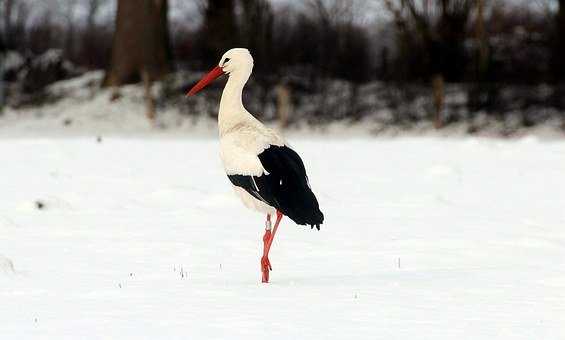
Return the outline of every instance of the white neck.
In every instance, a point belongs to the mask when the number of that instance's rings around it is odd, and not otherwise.
[[[218,119],[220,132],[220,136],[226,131],[236,125],[252,117],[243,106],[242,99],[242,95],[243,89],[249,77],[251,72],[236,72],[231,73],[223,91],[221,98]]]

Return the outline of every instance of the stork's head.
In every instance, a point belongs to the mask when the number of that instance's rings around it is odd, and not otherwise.
[[[235,48],[229,50],[224,54],[220,60],[219,67],[221,67],[224,73],[228,74],[235,73],[250,73],[253,67],[253,59],[248,49],[242,48]]]
[[[249,51],[244,48],[235,48],[227,51],[220,60],[219,64],[208,73],[188,92],[187,96],[193,95],[200,91],[214,80],[224,74],[228,74],[230,77],[235,76],[239,78],[244,82],[250,77],[253,66],[253,59]]]

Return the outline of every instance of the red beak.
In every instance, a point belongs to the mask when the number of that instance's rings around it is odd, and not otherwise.
[[[225,73],[223,71],[220,66],[217,66],[214,68],[207,74],[195,85],[192,88],[187,94],[187,96],[191,96],[195,94],[201,90],[209,84],[214,80]]]

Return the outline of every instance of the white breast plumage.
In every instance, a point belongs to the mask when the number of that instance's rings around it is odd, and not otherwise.
[[[265,127],[257,127],[250,124],[239,124],[221,134],[220,142],[220,154],[225,170],[228,175],[245,175],[260,176],[266,172],[257,156],[271,145],[275,145],[280,146],[284,145],[284,140],[274,131]]]

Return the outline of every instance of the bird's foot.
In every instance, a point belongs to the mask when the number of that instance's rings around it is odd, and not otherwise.
[[[269,271],[272,271],[272,267],[268,258],[269,257],[263,256],[261,259],[262,283],[268,283],[269,281]]]

